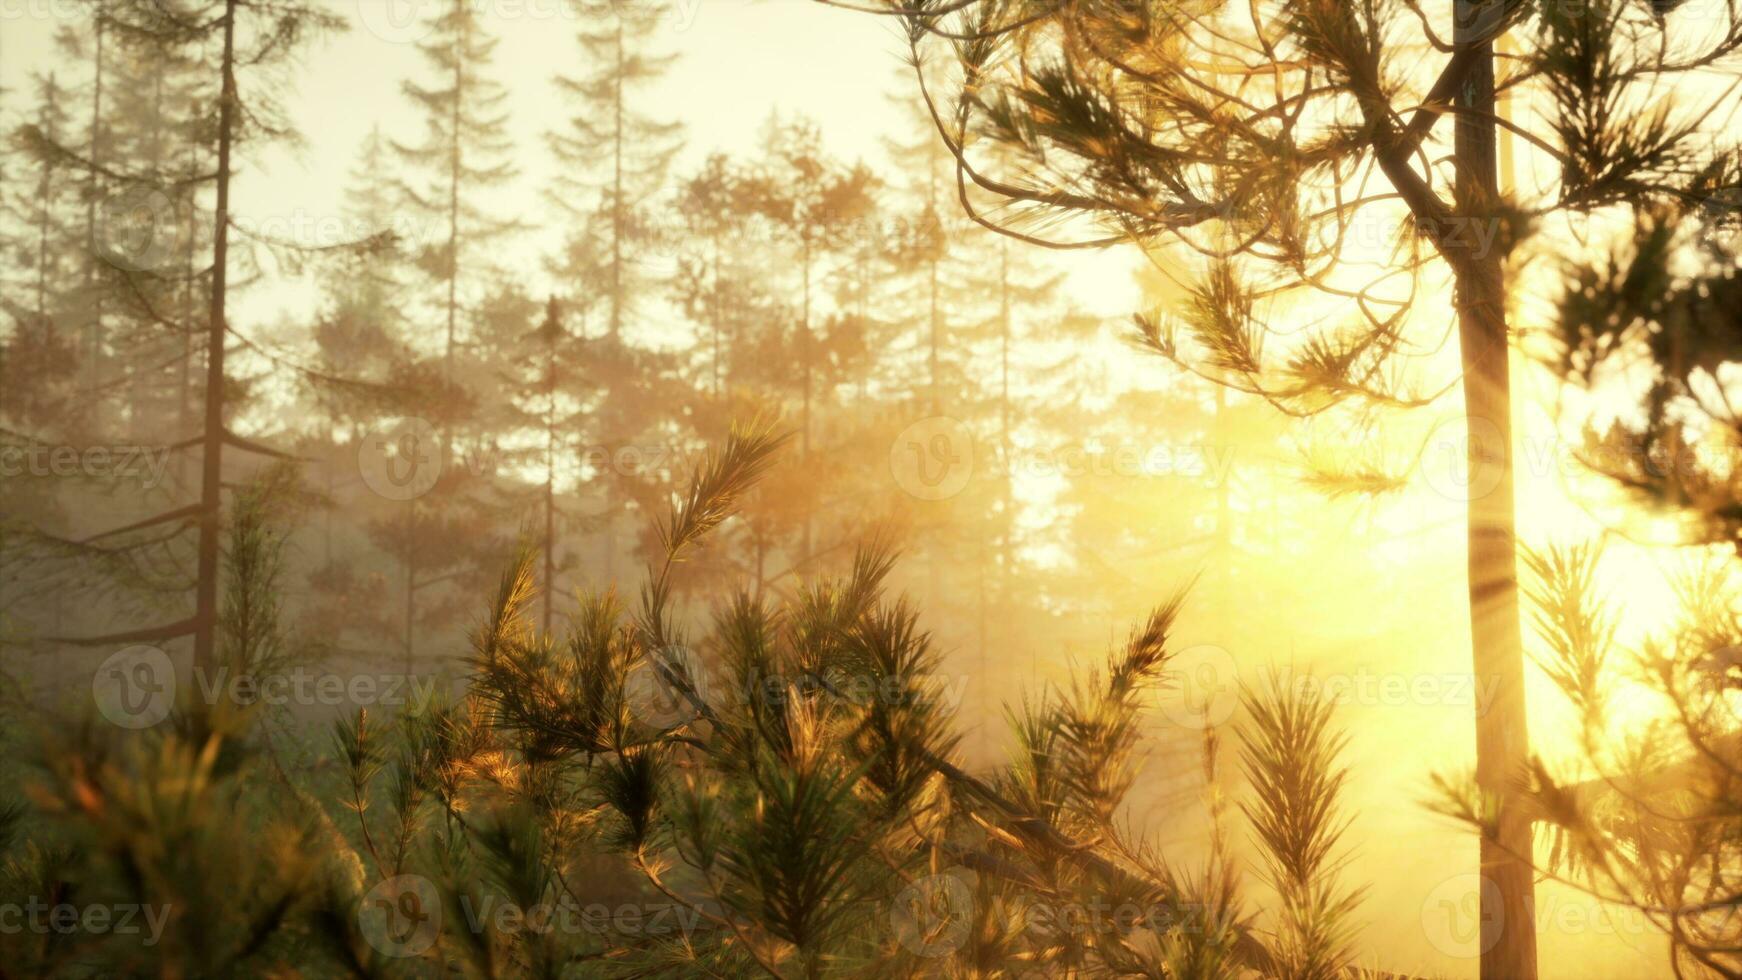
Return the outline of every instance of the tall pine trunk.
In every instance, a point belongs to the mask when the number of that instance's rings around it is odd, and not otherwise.
[[[802,376],[801,442],[800,457],[801,465],[808,465],[810,453],[813,373],[812,356],[811,315],[812,243],[808,229],[804,234],[801,264],[802,272],[802,303],[800,329]],[[800,565],[808,563],[813,551],[811,507],[807,506],[804,514],[801,559]]]
[[[235,75],[235,29],[237,0],[226,0],[224,21],[215,206],[212,279],[209,318],[203,437],[202,481],[197,566],[194,661],[196,669],[210,671],[216,668],[215,636],[217,621],[219,535],[221,530],[222,452],[225,436],[224,409],[228,216],[232,146],[237,94]]]
[[[1492,705],[1476,717],[1476,775],[1480,787],[1499,801],[1497,834],[1480,842],[1481,977],[1485,980],[1533,980],[1537,972],[1530,820],[1520,809],[1513,786],[1529,755],[1519,600],[1515,561],[1515,511],[1506,291],[1500,251],[1475,244],[1493,236],[1462,234],[1469,251],[1453,255],[1465,398],[1470,498],[1468,502],[1468,576],[1473,668],[1479,681],[1496,685]],[[1455,134],[1458,210],[1469,220],[1488,220],[1499,201],[1493,44],[1485,41],[1458,97]],[[1485,29],[1478,11],[1494,0],[1454,0],[1460,6],[1455,39],[1461,43],[1478,40]]]
[[[557,389],[556,340],[559,321],[556,314],[556,302],[553,298],[547,314],[545,338],[544,416],[546,477],[543,490],[544,518],[542,547],[544,570],[544,591],[542,615],[542,631],[549,636],[553,623],[553,606],[556,587],[556,564],[555,555],[556,539],[554,486],[557,431],[555,396]]]
[[[87,195],[85,236],[87,241],[95,241],[99,175],[103,166],[101,133],[105,59],[105,36],[103,20],[99,17],[94,23],[94,67],[88,153],[91,165],[90,188]],[[96,287],[98,257],[93,252],[86,261],[85,288],[93,303],[87,330],[86,342],[88,350],[87,383],[94,392],[101,392],[103,385],[104,316],[102,296]]]

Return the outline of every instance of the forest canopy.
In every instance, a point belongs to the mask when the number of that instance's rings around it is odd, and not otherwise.
[[[0,975],[1311,978],[1740,977],[1742,506],[1742,279],[1742,7],[1737,0],[792,0],[417,0],[0,0]]]

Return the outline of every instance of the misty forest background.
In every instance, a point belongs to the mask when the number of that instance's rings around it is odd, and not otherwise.
[[[0,478],[0,628],[4,755],[10,885],[74,853],[124,860],[128,882],[166,880],[238,915],[179,975],[233,975],[271,961],[312,975],[450,969],[489,975],[915,975],[1231,975],[1244,938],[1207,952],[1164,941],[1122,960],[1094,939],[1033,947],[975,932],[976,963],[915,951],[911,936],[859,938],[895,951],[845,953],[852,917],[795,925],[767,882],[693,900],[713,918],[692,949],[632,940],[574,954],[488,935],[398,960],[316,913],[349,908],[302,877],[295,890],[257,867],[342,848],[358,865],[354,893],[409,867],[554,894],[565,869],[588,895],[700,894],[694,882],[663,882],[633,791],[703,770],[622,742],[537,754],[538,737],[579,739],[574,717],[537,729],[543,660],[502,667],[488,651],[574,628],[611,646],[610,593],[647,636],[689,630],[684,653],[725,692],[748,607],[787,605],[796,624],[830,604],[811,589],[834,575],[908,597],[928,652],[901,667],[938,682],[940,712],[878,721],[952,733],[923,743],[1017,797],[1054,723],[1058,766],[1087,780],[1063,790],[1056,823],[1104,850],[1097,825],[1162,845],[1116,856],[1122,868],[1167,869],[1220,903],[1217,868],[1255,866],[1253,920],[1324,913],[1274,975],[1335,976],[1350,962],[1403,975],[1474,976],[1473,931],[1437,926],[1443,903],[1475,930],[1467,888],[1477,837],[1434,780],[1469,769],[1481,682],[1471,675],[1461,450],[1450,401],[1398,422],[1330,397],[1309,411],[1189,370],[1157,349],[1153,323],[1204,314],[1203,255],[1173,245],[1063,253],[993,232],[962,212],[956,160],[916,87],[902,23],[818,6],[590,4],[545,21],[439,2],[410,22],[344,4],[249,3],[237,58],[225,60],[224,6],[95,0],[0,23],[0,440],[13,454]],[[1648,640],[1675,619],[1678,580],[1718,593],[1736,553],[1725,532],[1687,535],[1576,452],[1616,416],[1570,394],[1567,366],[1522,325],[1514,375],[1520,516],[1533,658]],[[90,697],[96,672],[118,649],[164,650],[185,686],[201,665],[402,682],[406,703],[307,700],[219,717],[179,703],[139,763],[121,763],[150,734],[107,724]],[[779,90],[725,118],[689,111],[667,84],[693,48],[722,44],[777,63],[792,19],[795,39],[839,39],[862,102],[803,116]],[[1538,884],[1542,976],[1650,976],[1666,965],[1664,923],[1551,877]],[[586,858],[529,860],[506,819],[488,844],[459,783],[473,778],[561,813],[555,762],[595,758],[610,776],[574,820],[539,824],[542,842],[603,838],[635,855],[640,876]],[[347,52],[416,50],[394,97],[301,96],[337,39]],[[141,959],[24,936],[24,975],[82,975],[104,961],[167,976],[160,950]],[[1530,675],[1531,732],[1589,731],[1577,679],[1549,668]],[[974,860],[888,831],[871,849],[912,880]],[[860,883],[841,863],[799,905],[888,908],[889,883]],[[1348,680],[1332,714],[1259,695],[1274,674]],[[351,160],[334,209],[288,203],[308,161]],[[1268,813],[1299,816],[1311,862],[1291,871],[1279,842],[1241,826]],[[1309,773],[1332,811],[1301,818],[1264,772]],[[879,755],[878,791],[909,807],[930,785]],[[269,835],[273,810],[321,812],[331,839]],[[482,704],[520,719],[511,753],[481,735]],[[1553,911],[1616,909],[1618,929],[1566,925]],[[132,806],[176,827],[154,845],[121,816]],[[1532,734],[1545,757],[1578,758],[1591,741]],[[240,815],[223,831],[180,809],[195,798]],[[552,64],[524,64],[529,34],[567,46]],[[413,753],[370,748],[402,713]],[[45,825],[94,825],[59,857]],[[1307,331],[1321,313],[1306,303],[1270,313]],[[846,804],[826,798],[830,820],[884,826]],[[204,503],[222,496],[227,522],[201,535]],[[399,780],[366,805],[370,778],[403,763]],[[677,836],[731,819],[684,810]],[[98,872],[78,872],[61,885],[103,895]],[[1387,224],[1367,237],[1379,257],[1403,231]],[[988,850],[1017,839],[974,816]],[[1584,600],[1599,593],[1623,598],[1605,621]],[[1725,481],[1693,503],[1722,517]],[[194,733],[238,746],[204,759]],[[859,728],[825,751],[858,752]],[[732,516],[704,520],[713,491]],[[1729,836],[1705,852],[1734,865]],[[1121,668],[1155,683],[1121,690]],[[211,337],[224,351],[212,392]],[[794,839],[828,838],[827,820]]]

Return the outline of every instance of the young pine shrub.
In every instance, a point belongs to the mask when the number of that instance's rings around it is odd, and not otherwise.
[[[1240,805],[1260,846],[1265,879],[1280,903],[1273,911],[1273,948],[1277,975],[1294,980],[1334,980],[1344,977],[1353,955],[1353,914],[1362,890],[1344,888],[1339,880],[1344,858],[1338,851],[1349,820],[1339,814],[1339,801],[1348,773],[1336,763],[1347,739],[1331,729],[1333,705],[1285,688],[1275,679],[1268,688],[1242,691],[1242,703],[1247,720],[1242,729],[1240,755],[1251,798]]]
[[[443,913],[434,941],[396,961],[403,971],[471,976],[627,975],[803,978],[864,976],[1140,975],[1202,980],[1248,975],[1330,977],[1347,957],[1343,922],[1355,900],[1329,884],[1341,781],[1326,710],[1277,697],[1251,702],[1263,710],[1249,765],[1270,777],[1252,814],[1290,829],[1258,835],[1291,901],[1273,944],[1251,926],[1240,905],[1237,869],[1223,845],[1200,874],[1181,874],[1123,823],[1146,701],[1165,681],[1178,598],[1163,605],[1095,672],[1063,691],[1045,691],[1011,714],[1017,747],[1010,764],[981,779],[951,762],[957,738],[934,681],[941,662],[911,605],[884,592],[894,555],[880,540],[862,546],[843,575],[807,581],[778,606],[739,590],[717,604],[700,636],[690,640],[670,607],[672,571],[706,535],[726,521],[785,440],[759,428],[738,430],[697,472],[660,529],[662,546],[631,613],[610,593],[588,596],[560,638],[532,627],[535,556],[523,550],[510,565],[473,639],[471,693],[463,704],[433,707],[385,729],[363,714],[338,726],[337,744],[349,776],[343,796],[369,859],[360,893],[414,874]],[[675,907],[687,924],[678,934],[506,930],[480,907],[590,904],[604,899]],[[353,925],[370,907],[352,895],[352,916],[328,916],[335,948],[358,949]],[[1135,922],[1077,912],[1120,907],[1146,910]],[[1313,854],[1292,862],[1273,849],[1304,846]],[[370,803],[382,783],[388,788],[383,816]]]
[[[177,714],[176,723],[190,743],[203,745],[213,737],[220,739],[220,768],[237,763],[246,738],[262,721],[268,705],[246,696],[257,679],[283,673],[298,657],[282,625],[282,591],[279,580],[284,564],[288,522],[302,492],[295,469],[287,463],[268,468],[235,494],[227,529],[224,554],[226,572],[218,616],[218,662],[215,672],[182,689],[195,695]]]
[[[0,902],[38,909],[39,920],[22,929],[0,931],[0,959],[7,973],[25,976],[130,976],[215,977],[263,973],[318,959],[309,940],[309,916],[322,893],[352,877],[342,863],[324,860],[339,839],[322,811],[282,778],[256,738],[259,710],[228,696],[220,680],[220,696],[186,701],[162,725],[135,731],[93,720],[41,716],[36,768],[24,781],[28,804],[8,804],[0,848]],[[257,675],[280,666],[286,645],[279,628],[277,574],[282,562],[280,508],[290,486],[277,470],[238,492],[226,529],[225,593],[219,620],[222,661],[228,670]],[[183,684],[180,691],[202,693],[202,684]],[[65,908],[77,913],[77,925],[65,919]]]

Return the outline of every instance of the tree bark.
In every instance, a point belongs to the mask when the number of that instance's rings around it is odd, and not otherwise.
[[[1476,778],[1499,805],[1496,833],[1480,842],[1480,974],[1483,980],[1533,980],[1537,972],[1531,827],[1513,788],[1529,754],[1516,558],[1508,335],[1503,258],[1494,235],[1472,234],[1471,221],[1492,222],[1499,201],[1493,43],[1480,43],[1477,59],[1458,94],[1455,131],[1458,224],[1450,229],[1459,245],[1448,252],[1455,276],[1464,385],[1468,463],[1468,573],[1473,669],[1479,680],[1496,685],[1493,703],[1476,717]],[[1492,0],[1458,0],[1457,41],[1479,41],[1486,13],[1497,6]]]
[[[556,302],[553,298],[547,316],[545,343],[545,415],[544,420],[546,440],[545,453],[546,477],[544,488],[544,502],[543,555],[544,563],[542,630],[547,636],[551,633],[553,618],[553,604],[556,587],[555,538],[554,469],[556,452],[557,426],[555,415],[555,395],[557,387],[556,340],[559,323],[556,313]]]
[[[215,670],[217,663],[215,643],[222,501],[222,451],[224,443],[224,410],[228,217],[232,146],[237,96],[235,73],[235,27],[237,0],[228,0],[225,5],[214,232],[203,435],[201,511],[197,557],[194,663],[197,670]]]

